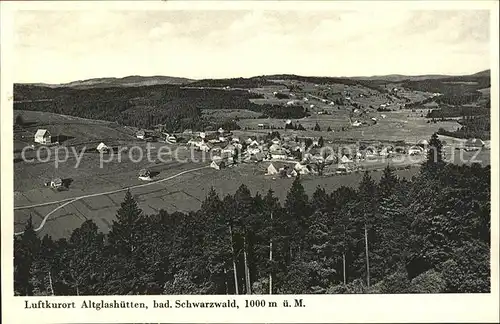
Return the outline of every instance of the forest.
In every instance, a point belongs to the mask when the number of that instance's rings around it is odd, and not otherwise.
[[[202,130],[208,127],[215,128],[222,124],[230,122],[226,120],[219,120],[203,119],[201,109],[244,109],[262,113],[262,117],[281,118],[302,118],[307,114],[303,108],[285,110],[282,106],[253,104],[249,99],[260,98],[260,95],[241,90],[228,91],[216,89],[195,89],[172,85],[156,85],[152,86],[75,89],[63,87],[55,88],[27,85],[14,85],[14,109],[41,111],[74,116],[84,118],[115,121],[123,125],[145,128],[150,128],[155,125],[162,124],[166,125],[166,130],[171,132],[182,131],[186,129]]]
[[[448,131],[442,128],[439,129],[437,133],[440,135],[450,136],[453,137],[466,139],[473,138],[478,138],[484,140],[490,140],[491,135],[490,131],[491,125],[490,116],[479,116],[477,117],[465,117],[460,120],[461,127],[454,131]]]
[[[475,164],[459,166],[445,163],[442,158],[442,145],[435,133],[430,140],[428,159],[422,164],[420,173],[409,180],[399,179],[389,165],[378,184],[366,172],[356,188],[341,187],[333,192],[327,192],[319,186],[311,197],[306,194],[299,178],[295,179],[284,202],[280,203],[272,191],[252,194],[244,184],[235,193],[219,197],[214,189],[209,192],[198,211],[186,213],[161,211],[153,215],[145,215],[130,192],[126,193],[108,234],[102,234],[92,220],[87,220],[66,239],[54,240],[47,236],[39,238],[30,219],[23,234],[14,237],[14,286],[16,295],[100,295],[155,294],[323,294],[362,293],[476,293],[490,292],[490,168]]]
[[[438,79],[412,80],[405,81],[402,83],[402,87],[414,90],[435,93],[440,93],[447,96],[463,96],[463,94],[472,94],[466,96],[471,97],[477,90],[491,87],[490,76],[488,72],[488,75],[455,76],[453,77]]]

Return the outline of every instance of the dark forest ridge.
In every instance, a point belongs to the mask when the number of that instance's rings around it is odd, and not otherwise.
[[[17,83],[21,84],[51,87],[65,87],[80,88],[103,87],[110,87],[117,86],[130,87],[154,85],[167,84],[186,84],[198,81],[215,80],[228,80],[243,79],[266,78],[273,79],[280,78],[284,78],[288,79],[296,77],[301,78],[327,78],[342,79],[384,81],[392,82],[411,81],[419,81],[429,79],[442,79],[466,77],[490,77],[490,69],[467,75],[442,75],[438,74],[420,75],[411,76],[407,75],[395,74],[375,76],[338,77],[312,76],[303,76],[291,74],[283,74],[265,75],[246,78],[231,78],[209,79],[203,79],[197,80],[179,77],[163,76],[142,76],[136,75],[119,78],[114,77],[96,78],[74,81],[67,83],[58,84],[36,83]]]
[[[408,75],[395,74],[385,75],[380,75],[365,77],[364,76],[358,77],[345,77],[348,78],[360,80],[379,80],[395,82],[406,81],[419,81],[429,79],[443,79],[463,77],[490,77],[490,69],[482,71],[473,74],[467,75],[445,75],[439,74],[417,75],[412,75],[414,76]]]
[[[66,87],[79,88],[102,87],[110,87],[117,86],[130,87],[154,85],[167,84],[185,84],[195,81],[187,78],[164,76],[142,76],[134,75],[121,78],[110,77],[104,78],[96,78],[74,81],[67,83],[57,84],[35,83],[25,83],[28,84],[49,87]]]

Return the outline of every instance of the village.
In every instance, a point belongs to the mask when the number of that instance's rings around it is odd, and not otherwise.
[[[283,120],[284,132],[275,130],[247,136],[242,131],[228,131],[221,128],[215,131],[198,131],[186,130],[181,133],[166,133],[163,125],[157,125],[152,130],[140,129],[134,134],[139,143],[154,143],[171,148],[182,148],[190,150],[201,157],[201,161],[209,163],[210,167],[217,170],[234,167],[242,163],[247,164],[265,165],[265,174],[273,179],[277,177],[286,178],[295,177],[299,175],[320,176],[342,175],[362,171],[381,171],[387,164],[399,170],[421,163],[426,157],[428,142],[425,138],[413,144],[403,142],[395,144],[389,141],[358,141],[354,143],[326,140],[322,137],[304,136],[294,130],[287,130],[287,126],[292,124],[292,120]],[[37,129],[31,147],[32,151],[37,147],[57,148],[60,144],[48,129]],[[473,138],[460,142],[452,148],[467,151],[475,151],[485,147],[485,142],[480,139]],[[86,148],[86,153],[112,154],[118,148],[101,141],[95,148]],[[44,185],[60,190],[67,189],[64,179],[56,177]],[[144,181],[152,181],[155,173],[147,168],[143,168],[138,171],[138,178]],[[158,158],[156,164],[162,163]]]

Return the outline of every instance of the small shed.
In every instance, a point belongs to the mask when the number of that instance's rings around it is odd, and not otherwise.
[[[139,179],[144,180],[149,180],[151,176],[151,174],[150,170],[146,169],[141,169],[139,172]]]
[[[144,130],[140,130],[136,133],[136,137],[139,139],[145,139],[146,135],[146,132]]]
[[[53,188],[58,188],[62,187],[62,185],[63,183],[61,178],[56,178],[51,181],[50,186]]]

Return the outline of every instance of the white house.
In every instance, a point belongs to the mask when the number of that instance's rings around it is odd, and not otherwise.
[[[274,175],[278,173],[277,169],[276,169],[272,163],[268,166],[267,171],[267,173],[265,174],[270,175]]]
[[[51,136],[49,131],[45,129],[38,129],[36,133],[35,132],[34,140],[36,143],[43,144],[50,144],[51,142]]]
[[[172,144],[177,142],[177,139],[175,135],[166,135],[165,139],[167,143],[168,143]]]
[[[413,146],[409,148],[408,153],[410,155],[414,155],[421,154],[425,151],[424,150],[422,147],[418,146]]]
[[[274,144],[280,144],[281,142],[282,141],[278,138],[277,137],[273,138],[271,142]]]
[[[485,146],[485,143],[481,139],[471,138],[467,140],[464,145],[466,151],[473,151],[478,150]]]
[[[149,170],[145,169],[141,169],[139,173],[139,179],[142,180],[148,181],[151,180],[151,172]]]
[[[233,144],[229,144],[227,145],[223,148],[221,152],[224,153],[230,154],[231,155],[235,153],[236,149],[236,148]]]
[[[109,147],[102,142],[96,147],[98,148],[96,148],[98,152],[103,153],[107,152],[109,151]]]
[[[56,178],[51,181],[50,186],[53,188],[60,188],[62,185],[62,179],[60,178]]]
[[[145,139],[146,133],[144,130],[141,130],[136,133],[136,137],[139,139]]]
[[[341,163],[344,164],[354,162],[345,155],[344,154],[340,160]]]

